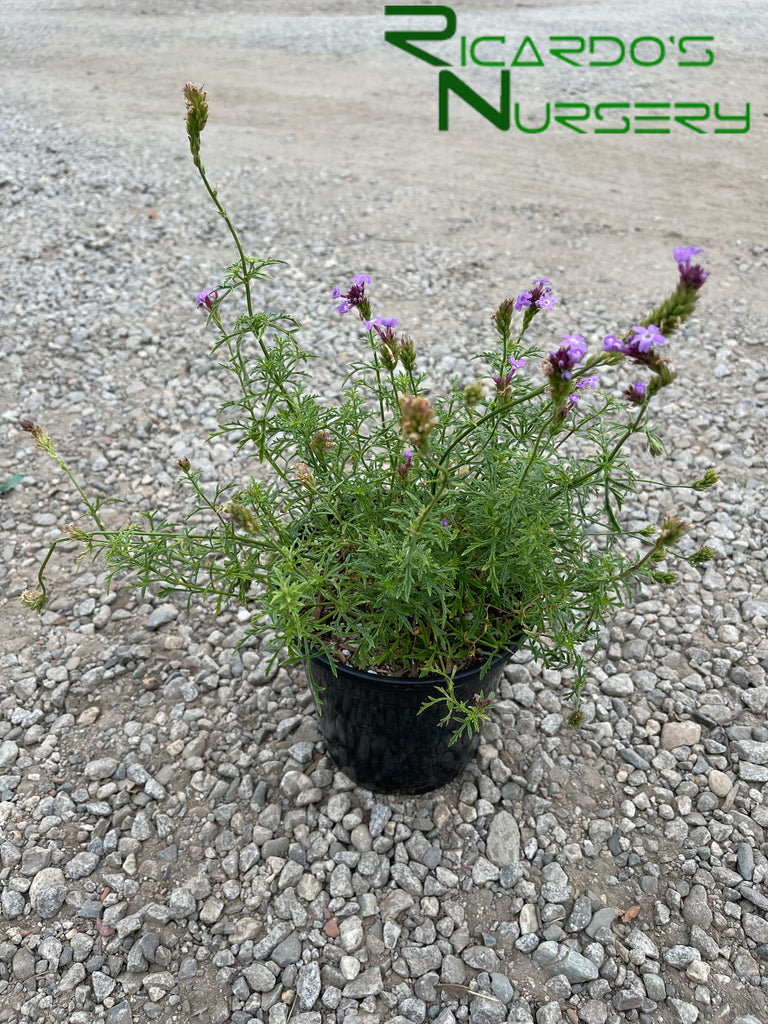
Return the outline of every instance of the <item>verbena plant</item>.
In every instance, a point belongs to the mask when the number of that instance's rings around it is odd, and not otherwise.
[[[74,481],[85,507],[84,517],[53,544],[40,569],[38,590],[23,594],[24,603],[40,611],[47,601],[45,570],[56,543],[75,538],[107,564],[109,578],[130,571],[129,581],[142,590],[215,596],[217,609],[238,603],[254,609],[249,634],[265,635],[275,657],[290,662],[314,655],[382,675],[441,678],[448,717],[474,728],[485,715],[487,697],[467,706],[454,699],[451,682],[456,671],[489,663],[522,643],[548,666],[567,670],[576,706],[585,679],[585,647],[613,608],[630,600],[633,582],[641,577],[666,584],[674,577],[658,565],[689,527],[675,516],[636,532],[622,529],[621,506],[639,485],[626,454],[628,441],[640,434],[654,456],[664,449],[648,418],[652,401],[676,377],[665,355],[667,341],[693,311],[707,273],[693,261],[701,249],[675,249],[679,273],[674,293],[626,332],[606,336],[602,350],[590,355],[581,335],[562,335],[551,350],[541,352],[526,337],[534,320],[557,302],[549,282],[542,279],[495,309],[488,350],[478,355],[488,377],[468,383],[456,379],[445,396],[428,393],[412,339],[399,332],[398,320],[374,315],[367,275],[357,275],[345,291],[333,289],[339,314],[356,313],[363,325],[359,359],[351,366],[340,398],[312,394],[297,321],[286,312],[259,311],[255,287],[280,260],[247,256],[200,160],[200,135],[209,114],[203,90],[186,85],[187,128],[194,164],[238,251],[220,286],[195,296],[218,335],[212,350],[237,379],[238,395],[223,405],[219,433],[231,435],[237,449],[268,468],[209,497],[188,458],[178,462],[193,499],[188,513],[178,521],[155,509],[114,530],[103,523],[100,500],[87,496],[43,429],[27,420],[21,424]],[[598,369],[621,362],[640,366],[642,375],[619,395],[601,390]],[[718,475],[712,469],[690,486],[697,490],[714,484]],[[706,547],[686,558],[689,563],[705,562],[713,552]]]

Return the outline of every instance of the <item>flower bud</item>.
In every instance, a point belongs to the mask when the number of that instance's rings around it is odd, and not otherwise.
[[[651,455],[655,457],[661,456],[664,452],[664,446],[662,441],[654,435],[648,434],[648,450]]]
[[[225,515],[237,526],[247,532],[254,532],[258,527],[258,521],[247,507],[241,504],[232,502],[225,506],[222,510]]]
[[[379,349],[379,353],[383,367],[391,373],[396,368],[398,361],[398,350],[394,350],[390,345],[384,342]]]
[[[198,156],[200,147],[200,135],[206,124],[208,116],[208,106],[206,94],[202,88],[191,83],[186,83],[183,89],[183,93],[186,104],[186,116],[187,132],[193,156]]]
[[[331,436],[328,430],[319,430],[314,433],[309,445],[310,450],[317,458],[323,458],[332,448]]]
[[[403,335],[401,338],[398,352],[400,360],[406,370],[410,372],[414,369],[416,358],[413,339],[407,335]]]
[[[484,396],[482,383],[479,380],[473,383],[466,385],[463,392],[464,401],[467,408],[474,408],[478,403],[482,401]]]
[[[304,463],[298,463],[295,468],[298,481],[309,490],[315,490],[315,484],[314,475],[311,469]]]
[[[712,486],[718,482],[720,478],[719,472],[713,468],[706,470],[704,475],[701,479],[696,481],[691,485],[693,490],[702,491]]]
[[[403,435],[418,449],[423,450],[428,445],[428,436],[437,424],[437,418],[428,398],[424,396],[414,396],[401,393],[399,397]]]
[[[705,545],[700,549],[688,558],[689,563],[693,565],[703,564],[712,560],[715,555],[714,549]]]
[[[508,335],[515,306],[512,299],[505,299],[499,306],[494,313],[491,318],[500,337]]]

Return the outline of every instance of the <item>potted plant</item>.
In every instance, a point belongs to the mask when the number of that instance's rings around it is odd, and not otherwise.
[[[654,397],[676,379],[667,355],[669,339],[693,311],[707,274],[694,260],[701,249],[675,249],[679,277],[670,297],[591,354],[582,336],[568,333],[541,349],[528,338],[533,321],[556,305],[551,283],[543,278],[498,306],[489,321],[489,349],[479,355],[484,379],[450,382],[442,395],[427,392],[414,341],[374,307],[367,274],[332,290],[339,314],[357,316],[363,327],[359,358],[351,365],[341,397],[312,394],[296,320],[287,313],[258,309],[256,286],[280,260],[248,256],[200,160],[200,137],[209,113],[203,89],[186,85],[186,121],[193,163],[235,243],[237,258],[218,286],[195,296],[217,336],[212,350],[237,379],[239,393],[223,406],[220,428],[251,461],[239,486],[218,488],[213,499],[186,457],[178,463],[192,500],[190,512],[177,522],[154,511],[114,527],[104,522],[100,503],[85,492],[43,428],[25,419],[20,424],[71,478],[83,501],[84,516],[55,541],[42,564],[36,591],[23,594],[24,603],[40,611],[46,603],[45,567],[59,540],[78,539],[86,552],[103,558],[110,578],[128,571],[133,586],[216,598],[217,608],[239,602],[253,611],[250,627],[282,662],[305,661],[329,752],[339,767],[370,788],[419,792],[446,782],[468,762],[506,662],[522,644],[546,665],[565,670],[576,725],[589,648],[612,609],[631,599],[634,582],[643,577],[663,584],[674,578],[661,564],[689,528],[677,516],[632,532],[622,526],[622,504],[637,488],[628,450],[641,438],[654,456],[664,449],[648,418]],[[713,552],[706,548],[678,555],[693,564],[706,561]],[[718,480],[711,469],[690,486],[702,490]]]

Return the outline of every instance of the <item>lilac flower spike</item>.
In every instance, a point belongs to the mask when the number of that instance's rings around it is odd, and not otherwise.
[[[545,362],[545,373],[555,373],[561,379],[567,380],[571,378],[573,369],[579,361],[587,353],[587,345],[583,337],[577,334],[567,335],[560,336],[563,343],[557,351],[550,351],[548,358]]]
[[[364,293],[365,283],[370,284],[371,280],[369,276],[364,274],[359,274],[354,277],[347,293],[342,293],[338,286],[334,287],[332,291],[332,299],[342,298],[344,301],[336,307],[339,313],[344,314],[354,308],[362,306],[367,300]]]
[[[674,247],[673,255],[679,267],[681,282],[694,289],[700,288],[709,275],[700,264],[690,264],[693,258],[705,250],[689,246],[687,247]]]
[[[195,295],[195,304],[197,308],[203,308],[210,310],[218,298],[218,292],[214,289],[204,290]]]

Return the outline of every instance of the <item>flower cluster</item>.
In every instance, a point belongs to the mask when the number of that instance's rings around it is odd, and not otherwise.
[[[332,289],[332,297],[336,299],[340,298],[344,300],[336,307],[338,312],[343,314],[357,308],[362,319],[367,321],[370,317],[370,305],[365,293],[365,285],[371,283],[370,277],[365,274],[358,274],[353,279],[347,293],[342,293],[338,285]]]
[[[556,303],[556,296],[552,293],[551,284],[547,279],[540,278],[533,281],[533,287],[520,293],[515,301],[515,310],[519,311],[532,308],[550,310],[554,310]]]
[[[553,376],[561,380],[571,380],[572,372],[577,366],[579,362],[586,355],[587,346],[583,336],[576,334],[565,334],[560,336],[562,344],[557,350],[550,351],[543,364],[543,371],[546,376]]]
[[[629,357],[635,362],[652,368],[656,366],[659,358],[657,353],[651,346],[665,346],[666,340],[654,323],[646,326],[635,325],[624,340],[611,333],[605,337],[603,347],[605,352],[619,352]]]
[[[689,245],[688,247],[675,247],[673,251],[674,260],[678,263],[681,283],[692,289],[697,290],[703,285],[709,275],[701,265],[690,263],[693,258],[704,251]]]

